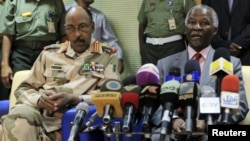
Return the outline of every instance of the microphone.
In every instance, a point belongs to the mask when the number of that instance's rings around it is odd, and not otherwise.
[[[215,90],[210,86],[206,86],[206,85],[201,87],[201,97],[199,99],[199,110],[200,112],[199,119],[204,119],[207,123],[207,125],[213,125],[215,124],[213,119],[213,115],[220,114],[220,100],[216,93],[215,94]]]
[[[131,85],[132,84],[136,84],[136,75],[130,75],[126,77],[122,80],[123,87],[124,86]]]
[[[81,126],[81,131],[83,131],[88,128],[91,124],[99,118],[98,115],[97,111],[95,112],[91,115],[91,116],[87,121],[86,123],[85,121],[85,125],[84,123],[82,127]]]
[[[184,67],[184,71],[183,82],[195,82],[199,83],[200,77],[200,71],[201,71],[199,63],[195,60],[188,60],[185,65]]]
[[[175,66],[171,67],[169,70],[169,74],[166,76],[165,81],[175,80],[179,81],[180,84],[181,82],[181,75],[180,68]]]
[[[144,86],[150,84],[158,84],[159,82],[159,71],[157,67],[153,64],[151,63],[147,63],[140,67],[138,71],[137,70],[136,79],[136,84],[140,86]]]
[[[120,91],[122,90],[123,86],[121,82],[121,81],[114,79],[109,79],[104,82],[104,84],[100,87],[101,92],[97,92],[92,95],[93,103],[96,107],[97,112],[99,117],[103,117],[103,121],[105,124],[109,124],[114,116],[117,117],[122,117],[123,113],[120,103],[121,95]]]
[[[142,114],[142,121],[143,129],[145,138],[150,138],[151,130],[151,124],[150,122],[151,116],[156,110],[160,105],[159,103],[160,93],[160,85],[158,84],[159,80],[159,71],[157,67],[153,64],[151,63],[147,63],[140,67],[136,75],[136,81],[137,85],[141,86],[142,89],[140,93],[139,100],[140,105],[142,108],[140,110]]]
[[[215,51],[213,58],[213,62],[210,65],[210,75],[216,77],[216,92],[219,97],[220,97],[221,89],[221,82],[224,77],[229,74],[233,74],[233,66],[231,62],[230,61],[230,53],[228,49],[221,47]]]
[[[139,95],[141,88],[140,86],[133,84],[135,85],[128,85],[124,87],[124,92],[122,92],[121,103],[122,106],[124,110],[123,118],[123,124],[122,128],[124,132],[129,133],[127,132],[131,132],[132,126],[132,121],[134,118],[134,116],[137,111],[139,107]]]
[[[221,107],[225,108],[222,114],[222,124],[229,124],[229,118],[231,110],[232,109],[238,109],[239,107],[239,102],[240,96],[239,98],[240,81],[238,77],[234,75],[228,75],[223,78],[221,86]]]
[[[73,122],[73,126],[71,128],[70,135],[68,139],[68,141],[75,141],[80,140],[78,134],[80,130],[81,124],[82,126],[83,119],[89,111],[89,105],[85,102],[81,102],[76,106],[77,112]]]
[[[185,74],[183,78],[184,82],[180,84],[179,99],[179,104],[182,109],[184,109],[184,117],[186,125],[185,131],[189,133],[193,132],[195,130],[196,124],[197,111],[198,101],[198,96],[200,93],[199,79],[200,77],[200,66],[198,62],[194,60],[190,60],[186,62],[184,70]]]
[[[178,104],[178,95],[180,86],[180,82],[176,80],[171,80],[164,82],[161,87],[160,96],[160,101],[164,109],[162,118],[161,127],[161,132],[160,130],[161,136],[161,140],[164,140],[164,138],[166,134],[170,134],[172,129],[172,120],[174,109],[177,109],[179,105]]]

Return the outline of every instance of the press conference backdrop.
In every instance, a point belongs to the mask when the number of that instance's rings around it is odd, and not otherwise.
[[[139,52],[138,30],[138,23],[137,18],[138,12],[140,8],[142,0],[95,0],[95,2],[91,5],[94,7],[104,12],[112,27],[119,40],[119,42],[123,50],[124,61],[125,69],[123,75],[122,73],[122,78],[123,78],[128,75],[135,74],[141,64],[139,63],[141,62]],[[75,1],[73,0],[63,0],[65,5],[66,6],[70,5]],[[196,3],[200,3],[200,0],[195,0]]]

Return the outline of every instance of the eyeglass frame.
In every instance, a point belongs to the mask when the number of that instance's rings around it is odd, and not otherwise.
[[[64,27],[65,26],[66,33],[68,30],[68,33],[75,33],[76,29],[78,30],[76,31],[83,33],[84,32],[88,32],[90,27],[93,22],[88,23],[90,24],[83,23],[79,24],[77,28],[75,26],[71,25],[66,25],[65,23]]]

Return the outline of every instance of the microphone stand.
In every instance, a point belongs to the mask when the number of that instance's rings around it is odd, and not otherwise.
[[[116,141],[122,141],[121,134],[120,135],[121,129],[120,122],[116,121],[118,122],[114,122],[115,125],[114,126],[115,140]]]
[[[105,141],[111,141],[111,136],[113,132],[111,122],[107,123],[105,123],[104,126],[105,126],[104,130],[105,136]]]

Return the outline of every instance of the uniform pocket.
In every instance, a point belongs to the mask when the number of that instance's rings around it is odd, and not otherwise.
[[[19,34],[22,34],[28,32],[26,31],[31,31],[32,27],[33,16],[31,15],[29,16],[18,16],[15,18],[16,24],[16,29]]]

